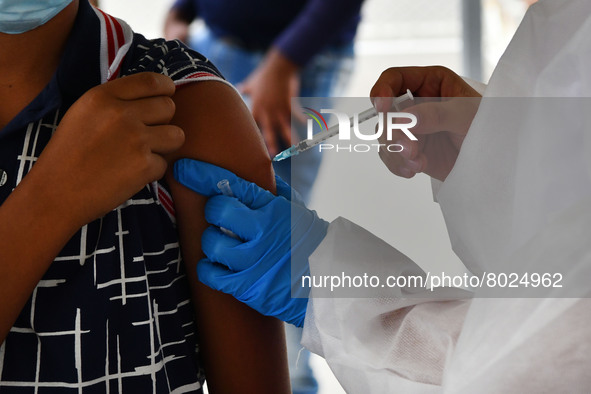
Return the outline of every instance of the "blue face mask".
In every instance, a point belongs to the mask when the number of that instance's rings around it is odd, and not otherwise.
[[[72,2],[72,0],[0,0],[0,32],[11,34],[18,34],[26,32],[42,25],[50,20]]]

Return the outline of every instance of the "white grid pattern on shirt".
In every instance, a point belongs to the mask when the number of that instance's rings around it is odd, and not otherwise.
[[[123,372],[121,367],[120,340],[118,335],[116,339],[117,345],[117,373],[110,373],[108,351],[105,360],[105,376],[87,381],[82,380],[82,335],[91,331],[81,329],[81,312],[78,308],[74,324],[74,328],[69,330],[50,332],[37,332],[36,335],[40,337],[47,336],[70,336],[74,342],[75,356],[75,364],[78,378],[78,382],[48,381],[39,382],[39,374],[41,354],[41,345],[40,340],[37,352],[37,365],[35,373],[36,378],[35,382],[7,381],[1,381],[1,387],[28,387],[35,388],[35,394],[39,388],[45,387],[68,388],[77,388],[80,394],[84,388],[105,382],[105,389],[108,394],[110,381],[117,381],[120,394],[122,391],[122,382],[125,378],[150,374],[153,379],[153,393],[156,393],[155,374],[164,368],[166,363],[174,358],[174,356],[164,356],[163,349],[170,344],[162,344],[155,351],[152,340],[152,355],[149,357],[150,363],[145,365],[136,367],[134,371]],[[154,334],[154,319],[156,324],[156,331],[161,344],[158,322],[159,316],[170,312],[159,312],[157,303],[153,302],[153,317],[144,322],[138,322],[137,325],[147,324],[153,340]],[[172,390],[169,382],[169,392],[182,393],[200,389],[200,383],[196,383],[183,386]],[[4,343],[0,348],[0,376],[3,368]],[[107,350],[109,347],[109,323],[107,319],[106,326]],[[14,328],[15,332],[24,332],[31,330]],[[160,360],[156,362],[156,355],[160,355]]]
[[[49,132],[53,133],[57,128],[57,122],[59,115],[59,111],[56,111],[52,123],[44,123],[43,120],[36,122],[31,122],[27,127],[22,153],[17,158],[20,163],[16,182],[16,186],[20,183],[25,174],[29,172],[38,157],[38,148],[39,150],[38,141],[42,128],[48,128]],[[32,136],[33,132],[35,136]]]
[[[156,393],[156,373],[163,369],[170,392],[181,393],[197,390],[201,387],[199,381],[178,387],[171,387],[166,364],[183,356],[177,356],[172,352],[167,356],[164,350],[185,342],[185,338],[165,343],[160,331],[160,320],[162,316],[174,315],[182,307],[190,307],[188,299],[180,301],[172,310],[160,311],[158,303],[151,296],[151,292],[167,288],[179,280],[186,279],[185,275],[180,273],[180,250],[178,242],[168,243],[152,251],[142,251],[141,255],[125,259],[125,238],[131,232],[123,227],[122,212],[127,208],[140,205],[160,205],[156,199],[130,199],[114,210],[117,217],[117,229],[115,233],[117,244],[109,247],[98,248],[99,241],[89,246],[88,224],[81,229],[77,254],[61,255],[55,259],[55,263],[66,263],[76,261],[81,267],[92,257],[95,289],[100,290],[112,286],[120,286],[120,296],[109,297],[110,303],[119,300],[124,306],[130,298],[146,298],[147,312],[146,320],[135,322],[134,326],[146,326],[149,331],[149,344],[150,354],[146,364],[136,366],[131,370],[123,371],[120,350],[120,337],[116,334],[117,362],[117,373],[111,373],[109,366],[109,320],[106,321],[106,355],[104,376],[88,380],[83,380],[83,335],[92,334],[90,330],[83,328],[83,311],[76,309],[75,321],[60,321],[60,325],[67,328],[51,331],[38,330],[35,324],[36,303],[39,290],[46,288],[57,287],[65,283],[66,279],[41,280],[32,295],[29,320],[30,327],[13,327],[10,332],[36,336],[37,346],[34,381],[13,381],[1,380],[0,387],[25,387],[34,389],[35,394],[42,388],[61,388],[78,389],[79,394],[86,387],[104,383],[106,392],[110,390],[110,381],[117,381],[121,393],[124,378],[150,375],[152,380],[153,393]],[[43,337],[70,337],[74,348],[74,364],[77,378],[77,382],[55,381],[42,381],[39,376],[42,365],[42,341]],[[53,123],[48,123],[43,120],[29,124],[24,135],[22,152],[15,159],[19,161],[19,169],[17,179],[17,185],[33,166],[48,140],[56,129],[59,116],[57,112],[52,116]],[[150,270],[146,267],[143,275],[127,277],[124,264],[135,263],[145,263],[146,258],[163,255],[174,250],[177,251],[167,264],[167,269]],[[97,277],[97,257],[116,253],[119,264],[120,277],[99,283]],[[151,285],[148,277],[170,272],[175,272],[174,278],[165,284]],[[3,376],[6,347],[6,342],[0,346],[0,380]],[[128,284],[145,282],[145,291],[129,293]],[[98,232],[103,232],[103,220],[101,219]],[[186,328],[191,322],[182,325]],[[94,249],[89,251],[88,246]]]

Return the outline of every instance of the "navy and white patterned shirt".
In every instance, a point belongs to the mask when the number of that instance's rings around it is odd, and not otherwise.
[[[188,284],[181,260],[172,202],[164,184],[155,182],[102,218],[86,225],[68,242],[35,289],[0,349],[0,393],[169,393],[201,392],[203,375],[198,363],[195,328]],[[86,0],[81,0],[78,15],[56,74],[44,91],[0,132],[0,168],[7,176],[0,188],[0,204],[4,201],[32,167],[46,145],[69,106],[90,88],[119,76],[144,71],[153,71],[168,75],[178,84],[200,80],[222,80],[220,74],[205,58],[176,42],[149,40],[134,34],[126,24],[91,7]]]

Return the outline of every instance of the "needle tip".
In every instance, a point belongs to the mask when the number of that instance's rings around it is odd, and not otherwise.
[[[292,147],[285,150],[276,155],[271,161],[276,162],[281,161],[290,157],[298,153],[300,153],[293,146]]]

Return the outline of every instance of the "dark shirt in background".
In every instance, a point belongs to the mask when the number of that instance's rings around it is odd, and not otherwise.
[[[198,18],[202,18],[213,33],[247,49],[265,51],[272,45],[278,48],[282,54],[302,67],[309,59],[328,45],[338,45],[350,43],[354,38],[360,18],[360,11],[362,0],[256,0],[252,1],[238,0],[177,0],[172,7],[188,22]]]

